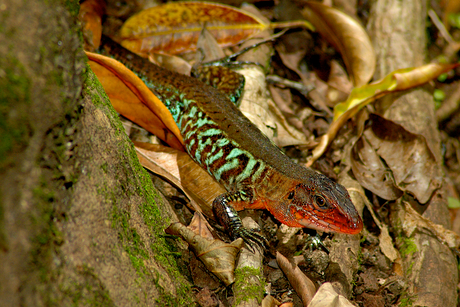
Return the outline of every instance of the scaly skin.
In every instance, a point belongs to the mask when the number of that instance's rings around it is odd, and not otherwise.
[[[110,41],[105,41],[104,50],[139,75],[150,89],[159,96],[170,111],[182,134],[187,151],[193,160],[200,164],[205,170],[227,189],[228,193],[218,196],[213,204],[213,210],[218,221],[226,227],[232,237],[242,237],[250,241],[260,241],[260,236],[241,227],[241,223],[234,209],[268,209],[276,219],[289,226],[311,228],[323,231],[356,234],[361,231],[363,224],[345,188],[313,170],[294,163],[241,113],[229,97],[218,90],[191,77],[178,74],[154,65]],[[224,73],[217,79],[226,78],[227,82],[231,82],[238,78],[223,69]]]

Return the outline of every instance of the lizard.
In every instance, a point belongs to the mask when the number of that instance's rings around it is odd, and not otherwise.
[[[202,167],[228,191],[215,198],[212,205],[212,209],[217,222],[222,225],[233,239],[240,237],[248,243],[254,242],[263,245],[264,237],[255,231],[244,228],[237,212],[246,209],[266,209],[280,222],[293,227],[305,227],[323,231],[350,234],[358,234],[362,229],[363,223],[346,189],[323,174],[294,162],[281,151],[278,147],[241,113],[236,104],[244,86],[244,77],[223,66],[204,66],[200,74],[208,77],[197,78],[176,73],[156,65],[117,44],[109,38],[103,37],[101,53],[109,55],[123,64],[137,74],[165,105],[172,115],[182,135],[186,150],[192,159]],[[214,86],[207,84],[209,79]]]

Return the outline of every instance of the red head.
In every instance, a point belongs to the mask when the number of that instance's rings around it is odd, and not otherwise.
[[[363,225],[362,220],[354,206],[350,198],[346,189],[341,185],[334,182],[322,174],[316,173],[311,182],[298,184],[288,191],[279,204],[272,207],[266,206],[276,218],[287,225],[297,227],[305,227],[328,232],[333,232],[351,234],[358,234],[362,229]],[[281,206],[284,210],[278,210]]]

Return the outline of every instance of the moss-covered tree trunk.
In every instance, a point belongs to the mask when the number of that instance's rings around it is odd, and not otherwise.
[[[87,68],[81,47],[76,20],[78,1],[47,1],[5,0],[0,2],[0,107],[0,305],[4,306],[139,305],[181,306],[191,302],[188,283],[179,273],[176,262],[170,255],[170,247],[161,234],[168,220],[160,211],[161,198],[157,196],[145,172],[140,166],[115,112],[110,105],[97,80]]]

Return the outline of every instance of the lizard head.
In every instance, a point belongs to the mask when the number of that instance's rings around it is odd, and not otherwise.
[[[351,234],[358,234],[362,229],[363,225],[362,220],[353,204],[347,191],[342,185],[334,182],[330,179],[322,174],[316,173],[308,183],[300,183],[295,186],[283,197],[282,204],[286,209],[284,218],[285,224],[292,226],[305,227],[328,232],[333,232]]]

